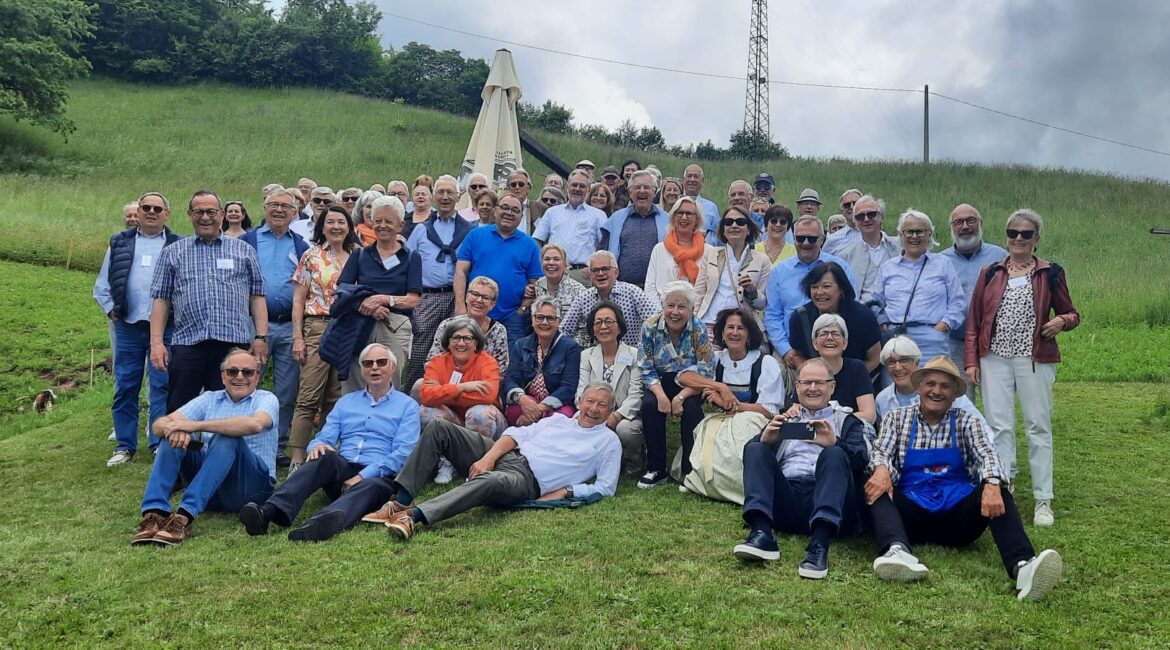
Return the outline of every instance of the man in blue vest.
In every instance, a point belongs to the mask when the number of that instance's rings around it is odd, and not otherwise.
[[[653,202],[657,188],[654,175],[649,171],[640,170],[631,175],[629,182],[630,205],[610,216],[602,231],[602,240],[598,249],[608,249],[620,264],[620,271],[616,280],[643,287],[653,248],[664,239],[669,225],[669,215]]]
[[[169,200],[157,192],[148,192],[137,201],[137,225],[112,236],[92,293],[114,328],[114,359],[115,393],[112,410],[117,446],[106,466],[113,467],[129,462],[136,455],[140,412],[139,401],[143,375],[150,353],[150,316],[152,305],[150,290],[154,270],[163,248],[180,238],[165,226],[170,216]],[[166,371],[149,367],[149,406],[147,428],[150,448],[152,452],[158,447],[158,439],[151,430],[155,420],[166,414],[168,377]],[[170,341],[169,326],[164,338],[168,346]]]
[[[293,275],[302,254],[308,249],[308,245],[301,236],[288,229],[296,213],[296,199],[289,190],[281,188],[271,191],[264,204],[265,221],[258,227],[245,233],[240,239],[255,249],[260,263],[266,289],[269,361],[273,370],[273,391],[280,405],[278,428],[278,466],[288,466],[288,459],[284,452],[286,445],[299,383],[300,366],[292,357],[292,329]]]

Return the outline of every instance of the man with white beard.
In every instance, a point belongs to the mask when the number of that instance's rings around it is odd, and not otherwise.
[[[999,246],[984,242],[981,226],[982,218],[978,210],[972,206],[964,203],[955,207],[950,216],[950,225],[953,241],[953,246],[941,251],[940,255],[947,257],[956,270],[968,299],[967,310],[969,310],[972,293],[981,269],[993,262],[1000,261],[1007,257],[1007,251]],[[965,325],[950,331],[950,358],[962,367],[960,361],[963,357]],[[969,386],[966,394],[970,399],[974,400],[974,386]]]

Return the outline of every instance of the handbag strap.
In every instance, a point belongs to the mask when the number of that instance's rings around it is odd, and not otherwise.
[[[924,270],[929,259],[924,253],[922,266],[920,267],[915,280],[912,286],[910,294],[904,314],[901,323],[904,326],[907,321],[909,313],[916,290]]]

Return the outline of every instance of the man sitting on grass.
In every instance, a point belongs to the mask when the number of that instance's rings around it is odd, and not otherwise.
[[[834,386],[833,374],[824,360],[813,358],[800,368],[796,391],[801,409],[799,417],[775,416],[759,436],[744,447],[743,474],[745,499],[742,517],[751,529],[746,541],[733,549],[735,556],[744,560],[776,560],[781,556],[771,530],[811,535],[806,556],[799,566],[799,576],[810,579],[822,579],[828,574],[828,551],[833,537],[841,533],[853,533],[859,529],[860,500],[856,489],[869,462],[866,440],[866,425],[849,411],[830,402]],[[812,423],[815,434],[813,440],[781,439],[780,429],[788,421]]]
[[[240,511],[239,517],[249,535],[266,535],[270,521],[288,528],[296,518],[305,501],[320,488],[333,502],[288,534],[291,541],[324,541],[358,522],[362,516],[391,495],[388,487],[378,490],[354,490],[354,486],[382,478],[394,479],[418,441],[420,422],[418,405],[408,396],[392,388],[392,379],[397,373],[397,362],[389,348],[381,343],[371,343],[358,356],[366,388],[342,396],[329,414],[323,428],[308,446],[307,462],[287,479],[268,499],[247,503]]]
[[[419,523],[431,525],[481,505],[508,507],[532,500],[555,500],[569,498],[587,498],[593,495],[611,496],[615,493],[621,464],[621,446],[618,436],[605,424],[613,408],[614,390],[606,383],[589,383],[578,400],[578,413],[571,417],[559,413],[528,426],[508,428],[494,444],[482,435],[442,420],[432,421],[423,432],[422,439],[393,483],[395,497],[365,521],[384,521],[393,537],[409,540]],[[457,474],[469,478],[465,483],[417,506],[412,506],[414,497],[426,483],[442,455],[454,465]]]
[[[161,439],[142,503],[142,519],[138,531],[131,540],[132,545],[177,545],[192,535],[192,521],[205,510],[236,512],[249,501],[266,499],[273,489],[276,479],[278,401],[271,392],[256,389],[259,379],[258,360],[245,349],[233,349],[220,364],[224,389],[205,392],[170,414],[155,420],[154,431]],[[170,498],[173,489],[179,481],[186,489],[178,509],[172,513]]]
[[[1009,577],[1015,581],[1019,600],[1041,600],[1054,588],[1062,573],[1062,558],[1054,549],[1035,554],[1010,492],[1002,488],[1004,472],[987,432],[973,415],[952,406],[957,396],[965,393],[967,387],[956,365],[941,354],[913,373],[912,380],[918,391],[919,402],[885,414],[872,454],[874,471],[865,488],[879,553],[872,566],[880,579],[906,581],[925,578],[929,570],[911,554],[911,539],[959,548],[973,544],[989,526]]]

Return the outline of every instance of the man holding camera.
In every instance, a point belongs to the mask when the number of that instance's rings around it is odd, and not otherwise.
[[[856,488],[869,462],[864,423],[847,409],[830,403],[834,385],[833,374],[823,360],[814,357],[801,367],[796,385],[800,411],[798,416],[778,415],[771,420],[760,435],[744,446],[744,498],[743,517],[750,530],[745,542],[735,546],[733,552],[739,559],[751,561],[779,559],[780,552],[772,530],[811,535],[806,555],[799,567],[799,576],[811,579],[823,579],[828,573],[828,551],[832,538],[841,533],[855,532],[859,529],[860,495]]]

